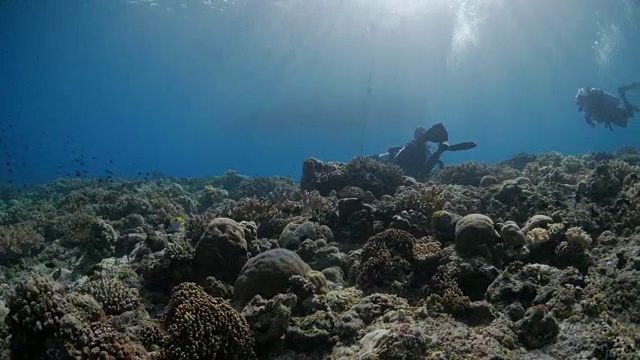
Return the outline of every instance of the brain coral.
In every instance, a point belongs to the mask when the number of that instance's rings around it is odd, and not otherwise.
[[[165,345],[162,351],[162,358],[169,360],[205,359],[214,360],[248,360],[255,359],[254,348],[254,340],[246,320],[239,313],[220,298],[215,298],[209,295],[200,287],[194,283],[187,283],[179,284],[173,289],[167,312],[164,318],[164,322],[168,335]]]
[[[199,240],[195,248],[194,268],[198,279],[203,279],[209,276],[214,276],[218,279],[231,284],[235,280],[238,273],[247,260],[247,244],[243,227],[235,221],[229,218],[220,217],[212,220],[208,225],[207,229]]]
[[[480,214],[470,214],[463,217],[457,222],[455,232],[455,242],[456,250],[462,254],[473,255],[490,256],[492,250],[498,238],[498,234],[494,228],[494,223],[488,216]]]
[[[260,295],[265,298],[269,298],[286,290],[289,286],[289,278],[294,275],[304,276],[307,272],[311,270],[310,266],[301,259],[300,256],[293,251],[281,248],[276,248],[264,252],[250,259],[243,267],[235,283],[234,298],[239,304],[243,305],[250,301],[255,295]]]

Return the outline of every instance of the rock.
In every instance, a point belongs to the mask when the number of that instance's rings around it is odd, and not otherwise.
[[[526,238],[523,232],[519,228],[515,222],[511,221],[507,221],[502,227],[501,230],[500,235],[504,242],[507,247],[513,247],[511,248],[520,247],[526,245]]]
[[[494,176],[490,175],[486,175],[481,178],[479,186],[485,188],[483,187],[488,187],[494,185],[498,183],[498,179]]]
[[[536,305],[529,308],[526,312],[523,318],[516,323],[518,330],[518,335],[520,340],[527,349],[538,349],[555,342],[560,330],[558,322],[545,305]]]
[[[441,211],[434,213],[432,217],[435,229],[438,239],[442,242],[452,242],[455,240],[455,236],[456,224],[462,217],[456,214],[451,213],[447,211]]]
[[[289,223],[285,228],[280,236],[279,241],[280,246],[292,250],[297,248],[300,244],[302,242],[307,239],[315,240],[320,239],[332,240],[333,235],[330,229],[324,225],[321,226],[309,221],[302,223]]]

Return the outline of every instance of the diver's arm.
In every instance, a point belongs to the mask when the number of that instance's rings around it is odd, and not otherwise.
[[[595,127],[596,125],[596,124],[592,119],[592,114],[587,112],[585,112],[585,119],[587,123],[588,124],[592,127]]]

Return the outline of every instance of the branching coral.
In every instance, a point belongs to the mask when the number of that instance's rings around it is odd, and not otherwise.
[[[121,281],[114,279],[99,278],[84,283],[80,288],[81,292],[91,295],[100,303],[107,314],[112,315],[117,315],[136,308],[140,305],[140,300],[138,290],[127,286]]]
[[[395,165],[382,163],[367,157],[356,157],[345,165],[344,172],[344,176],[348,181],[348,185],[356,186],[361,188],[366,191],[371,191],[377,197],[387,194],[393,194],[397,188],[402,183],[403,177],[401,168]]]
[[[455,271],[457,271],[453,265],[451,264],[439,266],[437,271],[431,279],[430,286],[434,293],[431,297],[430,301],[435,301],[439,303],[445,311],[455,316],[463,315],[470,305],[471,301],[469,297],[465,296],[456,279]]]
[[[17,261],[22,258],[34,255],[40,251],[44,245],[44,238],[36,229],[32,224],[27,222],[13,225],[4,226],[0,226],[0,263],[5,264],[9,262]]]
[[[323,197],[317,190],[309,191],[303,190],[301,193],[302,215],[309,217],[316,217],[324,212],[328,212],[332,209],[333,205],[328,199]]]
[[[167,312],[164,318],[164,322],[168,335],[162,354],[164,359],[171,360],[205,359],[244,360],[255,359],[254,348],[254,341],[249,326],[244,318],[234,309],[219,298],[213,298],[197,285],[193,283],[182,283],[173,289]]]
[[[191,217],[186,221],[185,228],[185,237],[191,241],[194,244],[198,242],[207,229],[209,223],[215,218],[216,218],[216,214],[210,213],[203,213],[205,214],[198,215]]]
[[[28,358],[38,358],[44,352],[46,343],[53,339],[61,327],[61,320],[68,310],[69,304],[65,301],[63,287],[47,277],[34,276],[18,284],[15,289],[15,293],[10,296],[7,306],[10,311],[5,321],[12,335],[11,344],[16,354],[21,353]]]
[[[573,243],[581,247],[586,249],[591,245],[592,241],[591,236],[579,227],[572,227],[567,229],[565,234],[566,238],[569,243]]]
[[[446,185],[423,185],[416,188],[410,188],[396,194],[393,206],[396,210],[417,210],[428,216],[429,216],[436,211],[443,210],[446,204],[451,198],[451,194]]]
[[[542,228],[536,228],[529,231],[525,234],[528,244],[532,246],[536,246],[545,242],[549,241],[549,234],[547,230]]]
[[[156,255],[145,258],[137,267],[137,271],[142,275],[145,286],[156,291],[169,292],[173,286],[181,282],[193,278],[192,266],[195,255],[195,247],[190,241],[178,240],[168,244],[165,250]]]
[[[441,243],[433,239],[424,238],[417,241],[414,245],[412,250],[413,254],[416,264],[421,264],[425,265],[435,263],[442,255],[442,248]]]
[[[295,187],[293,179],[286,177],[257,177],[253,178],[247,177],[243,177],[236,188],[230,190],[230,196],[234,199],[241,199],[247,197],[251,197],[268,198],[272,192],[291,192],[295,191]]]
[[[345,164],[333,163],[325,163],[313,158],[307,159],[303,165],[303,173],[301,183],[302,189],[310,191],[317,190],[323,195],[327,195],[333,190],[338,191],[347,186],[355,186],[360,188],[365,191],[369,191],[376,197],[393,194],[402,183],[404,178],[401,168],[392,164],[383,163],[367,157],[357,157]]]
[[[471,161],[447,166],[440,171],[437,176],[438,182],[445,184],[478,186],[483,176],[492,174],[491,167],[487,164]]]
[[[230,218],[236,221],[254,221],[258,223],[274,218],[278,215],[278,211],[274,204],[268,200],[262,199],[255,197],[251,197],[249,198],[243,198],[223,211],[222,216]]]
[[[364,246],[360,258],[360,264],[357,271],[356,285],[362,289],[369,291],[376,289],[386,289],[390,287],[399,287],[399,289],[391,289],[396,291],[400,290],[409,284],[413,275],[413,264],[414,246],[416,239],[409,233],[402,230],[392,229],[388,229],[371,237]]]
[[[73,359],[92,360],[134,360],[144,358],[144,352],[127,336],[115,330],[111,325],[105,323],[95,322],[82,327],[78,327],[64,346],[67,354]]]

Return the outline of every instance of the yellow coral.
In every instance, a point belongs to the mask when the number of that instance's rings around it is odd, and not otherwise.
[[[548,228],[549,228],[548,231],[549,236],[553,236],[559,234],[561,234],[565,227],[564,224],[560,223],[552,223],[554,224],[550,224]]]
[[[311,270],[305,274],[305,278],[306,278],[313,284],[315,288],[315,292],[318,294],[326,294],[328,291],[325,275],[321,271]]]
[[[583,248],[587,248],[591,245],[592,241],[591,237],[583,230],[579,227],[570,227],[566,232],[566,237],[568,242],[576,244]]]
[[[539,244],[546,242],[549,240],[549,234],[547,230],[542,228],[536,228],[531,230],[526,233],[526,236],[528,243],[532,245]]]

